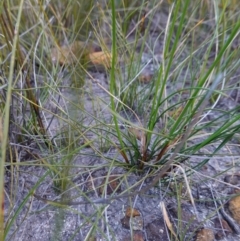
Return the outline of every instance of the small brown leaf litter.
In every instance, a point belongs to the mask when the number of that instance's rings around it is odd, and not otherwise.
[[[52,61],[54,64],[67,65],[71,65],[75,64],[79,62],[85,64],[93,65],[96,67],[102,67],[109,68],[111,67],[111,63],[112,57],[111,53],[107,51],[99,51],[95,52],[94,49],[91,44],[86,44],[85,42],[77,41],[76,41],[68,45],[65,45],[51,49],[51,57]]]
[[[232,198],[231,199],[228,204],[228,207],[231,213],[234,220],[239,224],[240,224],[240,196],[236,196]]]
[[[238,185],[240,182],[240,175],[239,174],[235,174],[233,175],[229,175],[225,176],[224,181],[233,185]]]
[[[97,67],[103,66],[104,67],[108,69],[111,68],[111,63],[112,57],[111,53],[102,51],[98,51],[100,52],[94,52],[89,54],[89,59],[92,64]]]
[[[194,241],[214,241],[214,232],[210,229],[204,228],[200,230],[197,233],[196,240]]]
[[[168,231],[164,222],[163,218],[159,219],[156,219],[146,225],[146,228],[145,228],[148,239],[148,241],[154,241],[158,240],[161,241],[165,240],[169,240],[168,237]]]
[[[99,188],[99,193],[102,195],[105,191],[106,189],[107,195],[113,194],[111,193],[116,192],[118,193],[121,192],[120,181],[119,182],[119,177],[115,175],[111,175],[111,176],[104,178],[103,182],[102,183]],[[106,181],[107,183],[107,187],[105,187],[106,185]]]
[[[215,230],[217,230],[217,234],[216,232],[215,237],[217,240],[222,239],[231,233],[233,233],[233,231],[229,226],[227,222],[223,219],[215,218],[213,221]]]
[[[124,237],[122,241],[128,241],[132,240],[135,241],[143,241],[145,240],[143,232],[139,231],[135,231],[133,232],[133,236],[131,239],[131,235]]]
[[[80,41],[76,41],[69,45],[64,45],[60,47],[52,48],[51,51],[51,58],[53,63],[56,64],[64,65],[68,65],[76,63],[79,61],[79,58],[84,58],[89,55],[90,48],[86,44],[86,43]]]
[[[125,216],[130,218],[131,217],[141,216],[140,212],[136,209],[135,208],[127,207],[125,214]]]
[[[141,216],[138,216],[130,218],[125,216],[121,219],[122,228],[123,227],[127,229],[130,229],[130,224],[132,228],[134,230],[142,230],[143,228],[143,220]]]
[[[122,226],[127,229],[130,229],[130,224],[132,228],[134,230],[142,230],[143,228],[143,218],[141,217],[141,213],[136,209],[129,207],[126,210],[125,215],[121,220]]]
[[[138,78],[139,82],[143,84],[147,84],[151,82],[153,78],[153,74],[141,74]]]

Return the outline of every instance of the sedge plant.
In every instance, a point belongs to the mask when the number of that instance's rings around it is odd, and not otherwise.
[[[4,50],[1,59],[1,116],[4,128],[0,128],[1,151],[0,178],[0,193],[4,193],[4,178],[10,173],[10,188],[5,190],[5,210],[2,210],[0,223],[2,239],[15,240],[22,226],[15,223],[29,223],[33,216],[43,215],[49,210],[55,217],[49,238],[60,239],[65,226],[61,220],[65,219],[70,222],[76,218],[78,225],[75,230],[71,232],[70,241],[81,237],[82,241],[100,237],[111,241],[117,236],[109,221],[108,211],[115,196],[128,195],[144,184],[146,179],[156,177],[159,171],[163,173],[152,186],[170,181],[169,173],[175,168],[181,167],[184,180],[191,179],[191,173],[196,171],[213,157],[221,156],[221,149],[229,142],[238,137],[239,123],[239,108],[219,109],[219,102],[237,88],[239,84],[234,76],[239,64],[239,53],[235,41],[239,35],[240,23],[235,1],[195,1],[117,1],[111,0],[98,3],[94,1],[62,1],[54,4],[50,1],[41,1],[38,6],[32,1],[20,1],[8,0],[0,4],[1,22],[1,46]],[[93,42],[103,51],[111,51],[111,66],[102,70],[92,71],[86,62],[89,48]],[[50,52],[55,48],[63,52],[68,46],[74,60],[64,62],[59,58],[55,64]],[[196,165],[189,160],[210,146],[214,146],[212,153],[204,153],[204,157]],[[24,187],[24,197],[19,198],[22,178],[25,174],[28,181]],[[176,185],[180,217],[181,215],[181,184]],[[32,205],[36,202],[43,203],[41,209],[35,210],[35,205],[26,206],[29,201]],[[92,203],[87,214],[82,208],[82,203]],[[183,241],[182,223],[179,221],[178,234]],[[85,43],[78,49],[71,48],[73,43]],[[164,16],[164,22],[157,23],[158,15]],[[115,189],[109,190],[109,183],[113,180]],[[146,76],[146,84],[140,81]],[[187,193],[191,194],[189,184]],[[4,203],[1,194],[0,203]],[[19,6],[18,10],[13,6]],[[5,225],[3,219],[5,213]]]

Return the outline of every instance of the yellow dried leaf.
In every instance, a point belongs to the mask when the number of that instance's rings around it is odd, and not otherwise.
[[[79,41],[76,41],[72,43],[72,44],[54,48],[51,51],[51,58],[53,63],[56,64],[65,65],[69,65],[74,64],[80,62],[83,64],[87,64],[88,63],[97,67],[102,67],[109,68],[111,67],[111,63],[112,57],[111,53],[105,51],[94,52],[94,49],[92,45]]]
[[[83,42],[79,41],[76,41],[72,43],[72,44],[54,48],[51,51],[51,56],[52,62],[56,64],[57,63],[63,65],[67,64],[67,65],[76,63],[82,59],[86,58],[90,51],[90,47]]]
[[[94,52],[89,54],[89,59],[93,65],[98,66],[105,66],[103,67],[109,68],[111,67],[111,63],[112,57],[111,53],[102,51],[98,51],[100,52]]]

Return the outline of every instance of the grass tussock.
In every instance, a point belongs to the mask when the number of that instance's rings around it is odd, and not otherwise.
[[[104,199],[107,195],[109,177],[116,171],[118,175],[119,186],[125,186],[126,190],[114,195],[124,195],[136,192],[136,188],[142,185],[147,177],[154,177],[152,183],[145,189],[171,181],[171,173],[181,169],[181,180],[185,180],[189,196],[194,204],[189,183],[192,172],[198,170],[212,158],[222,156],[221,149],[231,142],[239,142],[239,110],[237,104],[230,108],[221,107],[224,101],[238,102],[238,91],[239,41],[240,21],[237,1],[232,0],[212,1],[203,0],[191,1],[124,1],[87,1],[81,0],[59,1],[5,0],[0,5],[0,125],[1,158],[0,169],[0,203],[7,205],[1,210],[0,221],[0,239],[12,240],[22,227],[15,225],[21,215],[21,222],[31,216],[31,210],[26,205],[42,187],[51,188],[57,200],[44,200],[48,205],[62,210],[56,216],[51,238],[61,238],[60,232],[65,226],[60,220],[64,219],[64,209],[76,201],[92,202],[91,194],[94,193]],[[96,234],[108,240],[115,236],[108,225],[105,233],[98,226],[99,219],[106,221],[106,206],[93,210],[90,218],[71,208],[68,210],[81,216],[82,224],[71,235],[72,240],[89,223],[93,224],[84,235],[84,241]],[[20,182],[25,174],[30,181],[24,189],[24,198],[19,198]],[[181,185],[174,176],[177,188],[176,193],[180,200]],[[135,184],[130,184],[129,179],[133,174],[139,178]],[[189,161],[201,153],[202,158],[197,162]],[[99,194],[99,184],[103,191]],[[82,183],[77,183],[78,177]],[[5,189],[3,183],[8,183]]]

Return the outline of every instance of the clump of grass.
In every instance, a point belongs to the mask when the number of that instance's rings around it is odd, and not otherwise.
[[[166,87],[170,80],[169,78],[175,71],[177,75],[176,81],[180,81],[185,82],[184,78],[180,80],[180,75],[183,67],[189,69],[190,74],[197,75],[191,69],[193,59],[198,50],[191,53],[181,61],[177,62],[183,52],[184,47],[188,52],[191,51],[189,45],[186,41],[186,36],[191,35],[194,37],[196,29],[201,27],[201,21],[194,26],[186,19],[188,9],[189,11],[188,3],[183,4],[178,1],[169,15],[169,22],[166,29],[164,46],[163,47],[163,59],[157,71],[158,74],[154,80],[152,91],[153,97],[148,104],[150,113],[146,122],[144,128],[141,122],[137,124],[140,126],[135,128],[143,129],[144,134],[139,139],[140,144],[136,145],[137,141],[132,142],[129,138],[127,144],[132,145],[135,155],[128,154],[130,159],[135,160],[135,164],[141,163],[140,167],[151,160],[155,160],[155,164],[164,164],[169,156],[167,153],[171,150],[174,150],[174,146],[179,142],[184,134],[188,125],[198,114],[199,103],[203,103],[204,94],[213,81],[213,76],[221,75],[224,81],[224,69],[220,69],[222,59],[231,47],[231,42],[236,36],[238,27],[234,28],[227,42],[221,42],[220,51],[216,53],[215,60],[207,68],[207,62],[199,69],[197,81],[191,83],[191,88],[183,87],[182,90],[174,92],[167,96]],[[117,131],[122,150],[120,151],[126,160],[127,154],[122,151],[127,149],[126,144],[122,140],[121,132]],[[199,122],[201,129],[196,125],[190,134],[189,138],[192,138],[192,135],[197,136],[198,132],[202,131],[205,127]],[[209,46],[202,58],[207,59],[210,54],[209,50],[214,43],[211,41],[205,44]],[[180,108],[181,110],[174,119],[171,117],[170,113],[173,108]],[[192,15],[188,19],[193,19],[195,13],[197,13],[198,6],[195,7],[190,4],[190,8],[193,8]],[[129,91],[130,95],[134,95],[135,89],[131,84],[125,92]],[[186,91],[188,94],[188,100],[181,99],[181,95]],[[180,97],[179,103],[171,103],[175,96]],[[217,89],[215,92],[219,100],[221,89]],[[161,131],[157,126],[162,119],[163,126]],[[216,140],[210,135],[209,140],[205,143],[213,142]],[[120,99],[128,106],[129,103],[123,98]],[[193,147],[194,152],[200,150]],[[192,81],[197,80],[192,75]],[[147,150],[151,150],[150,153],[146,154]],[[118,124],[115,121],[117,130]],[[218,29],[213,29],[213,31],[218,31]],[[178,30],[174,31],[176,27],[176,25]],[[221,18],[217,21],[221,22]],[[216,34],[216,42],[218,38]],[[115,93],[113,89],[111,93]],[[217,101],[213,104],[216,105]]]
[[[3,138],[1,172],[4,173],[4,161],[7,156],[6,150],[8,150],[8,126],[10,125],[10,130],[17,129],[17,135],[10,133],[11,141],[23,148],[14,148],[10,155],[15,154],[14,162],[7,164],[11,166],[12,171],[17,167],[18,157],[18,151],[25,151],[24,143],[31,141],[31,147],[39,147],[45,154],[49,153],[50,157],[42,163],[49,171],[47,175],[51,175],[55,188],[62,193],[70,187],[69,177],[71,169],[71,163],[77,150],[73,148],[74,140],[72,134],[67,145],[51,142],[52,132],[48,132],[46,120],[46,113],[43,112],[44,106],[51,96],[55,96],[61,86],[58,70],[63,71],[59,67],[50,62],[49,55],[46,55],[46,51],[50,52],[50,48],[53,48],[55,44],[71,39],[72,37],[87,40],[91,26],[89,17],[93,7],[93,3],[88,2],[81,10],[85,12],[85,16],[76,14],[74,20],[69,14],[73,6],[66,2],[67,6],[64,10],[69,11],[62,19],[57,17],[62,14],[62,11],[54,10],[51,5],[46,5],[42,3],[36,8],[31,1],[25,2],[21,1],[19,12],[16,12],[13,7],[16,3],[8,1],[3,4],[3,10],[1,16],[1,28],[3,32],[3,36],[2,41],[5,55],[1,56],[2,63],[3,75],[8,76],[8,91],[6,97],[4,92],[2,96],[2,113],[4,113],[4,125],[5,133]],[[19,211],[9,219],[3,233],[3,219],[0,220],[2,226],[1,235],[6,236],[11,226],[21,209],[21,204]],[[76,76],[78,85],[84,72],[82,70],[80,78],[75,66],[69,70],[72,76]],[[53,13],[57,20],[57,31],[51,23],[52,20],[47,17]],[[75,28],[71,32],[66,34],[66,30],[72,23]],[[19,105],[11,105],[11,98],[17,98]],[[63,116],[64,121],[68,119],[76,121],[73,116],[66,116],[65,112]],[[79,24],[83,24],[82,19],[84,19],[85,23],[81,31]],[[3,193],[3,179],[1,179],[1,193]],[[60,154],[63,156],[62,161],[56,158]],[[52,45],[48,44],[49,39],[53,40]],[[56,101],[56,106],[55,111],[60,107]],[[46,144],[47,149],[42,146],[42,142]],[[32,190],[27,197],[28,200],[32,194]],[[10,62],[8,60],[8,55],[12,56]],[[51,117],[49,124],[50,125],[54,117]],[[80,64],[78,69],[83,68]],[[33,78],[35,86],[32,85]],[[17,192],[18,188],[12,190]],[[0,203],[4,203],[1,198]],[[30,11],[25,10],[29,7]],[[60,36],[59,30],[62,31]],[[6,88],[5,82],[3,87]],[[75,7],[77,3],[75,0]]]
[[[50,182],[60,199],[53,202],[44,200],[49,204],[62,210],[72,203],[72,199],[82,197],[89,200],[88,192],[72,181],[78,174],[85,182],[86,174],[93,178],[95,172],[104,170],[106,177],[121,169],[120,182],[126,182],[127,189],[123,193],[132,191],[135,186],[128,186],[127,179],[132,173],[137,172],[143,182],[149,176],[153,176],[160,171],[157,182],[169,173],[176,164],[180,166],[188,159],[213,143],[216,148],[196,165],[187,167],[186,174],[190,174],[190,169],[198,169],[212,157],[217,155],[225,144],[234,137],[239,128],[239,116],[237,108],[225,111],[216,109],[219,101],[238,85],[230,80],[239,65],[238,52],[233,43],[239,34],[240,21],[237,17],[236,2],[232,1],[217,3],[208,1],[164,1],[164,6],[158,1],[121,1],[117,3],[113,0],[100,5],[92,1],[63,1],[53,5],[43,2],[37,7],[30,1],[22,1],[17,12],[14,7],[17,2],[8,0],[7,5],[3,4],[1,17],[8,25],[1,22],[3,36],[0,41],[5,50],[5,56],[1,56],[3,73],[9,81],[1,87],[1,111],[4,126],[1,140],[2,144],[1,154],[3,160],[0,165],[0,193],[3,193],[5,164],[11,166],[12,180],[14,180],[14,168],[21,172],[21,166],[36,167],[40,166],[43,176],[28,190],[25,198],[7,220],[3,235],[3,214],[0,220],[2,236],[14,235],[14,223],[36,190],[46,182]],[[94,41],[103,50],[111,50],[112,58],[110,70],[105,70],[105,74],[109,79],[108,86],[95,78],[84,60],[85,46],[77,56],[78,61],[66,64],[52,63],[50,53],[53,47],[69,46],[80,40],[89,47]],[[90,219],[79,212],[84,224],[92,223],[86,237],[98,235],[110,240],[111,227],[107,226],[107,234],[103,234],[98,225],[99,220],[105,220],[107,207],[96,208]],[[144,75],[147,68],[151,68],[152,79],[146,84],[139,84],[139,75]],[[8,146],[13,146],[17,162],[5,163]],[[158,14],[165,14],[166,22],[162,29],[152,25]],[[22,152],[33,152],[39,154],[31,153],[32,163],[22,161]],[[91,107],[86,108],[86,94],[91,97]],[[11,105],[11,99],[18,99],[18,104]],[[63,227],[56,222],[56,233]],[[86,156],[89,160],[94,159],[94,163],[86,163]],[[217,117],[207,118],[218,111]],[[102,95],[95,99],[99,89]],[[9,126],[16,131],[9,133]],[[156,47],[162,39],[162,46]],[[157,37],[153,36],[157,28]],[[1,194],[0,203],[4,203]],[[148,60],[144,61],[146,52]],[[108,194],[104,191],[102,197]],[[26,143],[30,143],[31,150]]]

